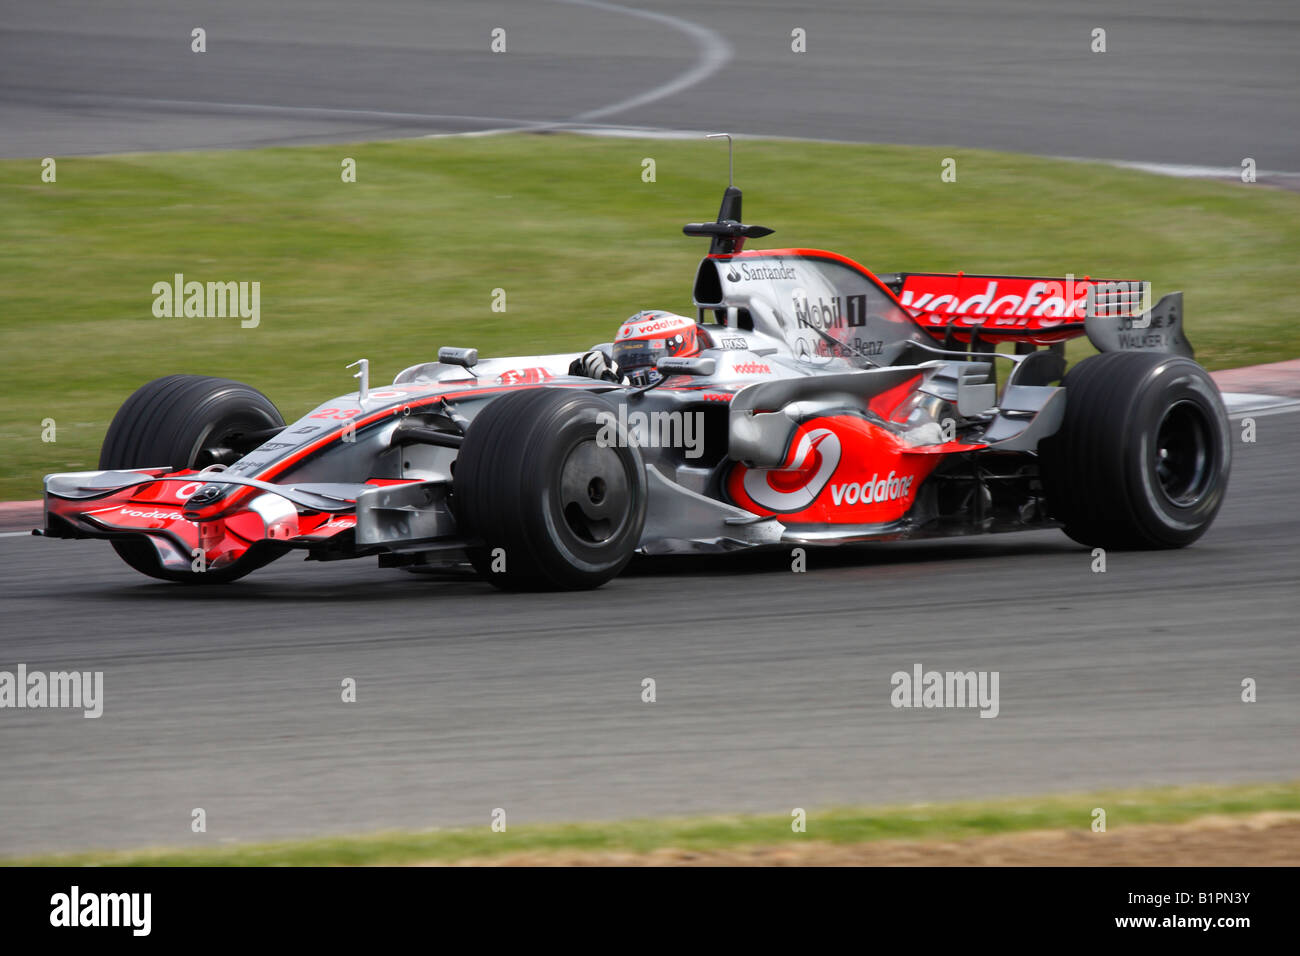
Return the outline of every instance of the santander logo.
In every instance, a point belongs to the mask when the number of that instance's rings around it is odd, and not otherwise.
[[[831,478],[841,458],[841,445],[839,437],[829,428],[817,428],[802,435],[795,449],[790,468],[770,471],[746,470],[743,481],[744,492],[756,503],[767,510],[779,513],[801,511],[811,506]]]

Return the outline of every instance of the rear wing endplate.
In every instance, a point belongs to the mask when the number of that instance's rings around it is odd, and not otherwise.
[[[1085,331],[1090,342],[1101,352],[1124,351],[1160,352],[1193,357],[1194,351],[1182,329],[1182,291],[1165,294],[1149,311],[1111,316],[1098,314],[1096,309],[1089,309],[1085,318]]]

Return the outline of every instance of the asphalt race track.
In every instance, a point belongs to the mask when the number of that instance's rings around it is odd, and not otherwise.
[[[73,711],[7,711],[0,725],[0,847],[6,853],[99,845],[180,844],[398,827],[487,823],[495,807],[517,821],[752,811],[1156,784],[1292,778],[1299,735],[1300,525],[1290,478],[1300,470],[1300,412],[1258,417],[1258,443],[1239,444],[1228,500],[1213,529],[1195,546],[1178,552],[1110,554],[1106,574],[1092,574],[1090,554],[1056,532],[811,552],[808,573],[791,573],[787,555],[645,563],[599,592],[581,595],[503,595],[472,578],[434,580],[357,562],[310,566],[290,557],[225,589],[195,590],[147,581],[119,562],[105,543],[0,537],[5,629],[0,660],[34,670],[104,670],[104,715],[92,721]],[[896,710],[890,704],[890,675],[920,662],[926,669],[1000,671],[1000,715],[982,720],[975,710]],[[1239,701],[1244,677],[1258,680],[1258,703]],[[208,833],[189,832],[194,807],[207,811]],[[357,703],[340,701],[344,677],[357,679]],[[644,677],[657,681],[657,702],[640,701]]]
[[[290,557],[226,589],[192,590],[146,580],[119,562],[106,544],[0,536],[0,669],[105,671],[104,717],[65,711],[6,710],[0,724],[0,855],[101,846],[184,845],[400,827],[485,824],[500,806],[512,822],[789,809],[1159,784],[1294,778],[1300,727],[1300,525],[1293,484],[1300,467],[1300,412],[1259,416],[1257,444],[1240,444],[1227,504],[1206,538],[1183,552],[1110,555],[1106,574],[1091,573],[1092,556],[1057,532],[810,552],[808,573],[791,573],[788,554],[642,563],[601,591],[580,595],[501,595],[470,577],[431,579],[354,562],[308,566]],[[1264,1],[1231,12],[1220,3],[1103,3],[1045,16],[1037,4],[1004,0],[871,4],[822,0],[808,13],[778,2],[651,3],[639,17],[598,2],[365,3],[85,4],[53,1],[10,4],[0,25],[0,156],[34,156],[335,141],[536,126],[609,124],[995,148],[1049,154],[1233,167],[1252,155],[1261,169],[1300,170],[1300,100],[1295,95],[1300,6]],[[989,721],[972,710],[894,710],[889,675],[919,663],[927,669],[1000,671],[1001,713]],[[508,54],[486,52],[492,27],[508,29]],[[188,52],[194,25],[208,29],[208,54]],[[1088,52],[1093,27],[1108,28],[1108,54]],[[788,52],[793,27],[808,29],[808,54]],[[1244,677],[1258,680],[1258,703],[1239,701]],[[207,811],[208,833],[191,833],[191,810]],[[357,679],[358,702],[339,700],[345,677]],[[657,681],[657,702],[641,702],[644,677]]]
[[[82,0],[16,0],[0,20],[0,156],[36,156],[357,140],[550,124],[610,124],[883,142],[942,144],[1059,155],[1238,168],[1247,155],[1263,170],[1300,171],[1300,7],[1290,0],[1260,0],[1229,6],[1217,0],[1102,0],[1085,4],[1046,4],[1022,0],[819,1],[803,5],[765,0],[649,0],[637,12],[596,0],[481,0],[472,4],[410,0],[228,0],[218,6],[186,0],[86,3]],[[191,53],[191,29],[207,30],[207,52]],[[506,53],[488,50],[494,28],[506,29]],[[794,28],[806,30],[807,53],[790,52]],[[1106,53],[1092,53],[1092,31],[1106,29]]]

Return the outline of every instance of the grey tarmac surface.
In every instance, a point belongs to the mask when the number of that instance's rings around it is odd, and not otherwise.
[[[82,0],[16,0],[0,20],[0,156],[42,156],[360,140],[556,123],[590,123],[963,147],[1237,169],[1248,156],[1263,170],[1300,171],[1300,6],[1288,0],[1159,0],[1070,3],[1029,0],[913,0],[889,3],[825,0],[806,5],[766,0],[652,0],[633,10],[598,0],[483,0],[474,4],[409,0],[228,0],[219,6],[187,0],[86,3]],[[207,52],[191,53],[191,30],[206,29]],[[491,30],[506,30],[506,53],[490,52]],[[807,53],[791,52],[793,29],[806,30]],[[1095,29],[1106,30],[1106,53],[1091,52]]]
[[[1197,545],[1172,553],[1111,553],[1106,574],[1091,573],[1091,555],[1056,531],[810,552],[808,573],[791,573],[787,554],[647,562],[594,594],[505,596],[472,578],[428,579],[357,562],[311,566],[289,557],[226,589],[189,590],[140,578],[101,543],[0,537],[1,668],[103,670],[106,702],[99,720],[69,711],[0,710],[0,854],[100,846],[181,845],[402,827],[488,824],[494,807],[514,822],[792,809],[1163,784],[1295,778],[1300,730],[1300,526],[1292,482],[1300,467],[1300,412],[1259,416],[1257,444],[1239,444],[1229,497],[1215,526]],[[899,710],[890,706],[891,674],[919,663],[927,669],[1000,671],[1000,715],[986,720],[972,710]],[[1258,680],[1258,703],[1241,703],[1241,680]],[[191,810],[207,811],[208,833],[190,833]],[[341,702],[341,680],[356,678],[358,702]],[[657,681],[657,702],[640,701],[645,677]]]

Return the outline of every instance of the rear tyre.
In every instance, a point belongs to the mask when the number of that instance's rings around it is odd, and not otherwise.
[[[127,470],[150,467],[167,467],[172,470],[233,463],[251,443],[245,436],[286,424],[273,403],[255,388],[227,379],[189,375],[172,375],[147,383],[129,397],[112,420],[102,446],[98,467],[105,470]],[[115,551],[132,568],[151,577],[184,583],[215,584],[232,581],[273,560],[282,552],[255,546],[231,565],[202,572],[176,571],[163,567],[152,543],[137,536],[112,540]]]
[[[644,527],[648,492],[643,462],[636,447],[608,447],[611,443],[598,441],[602,414],[613,414],[613,405],[591,392],[557,388],[542,388],[510,393],[490,403],[474,420],[459,451],[454,471],[454,506],[461,531],[471,543],[468,556],[479,574],[495,586],[510,590],[568,590],[596,588],[617,575],[631,559]]]
[[[1184,547],[1200,537],[1213,521],[1223,501],[1230,471],[1231,449],[1227,416],[1218,388],[1205,370],[1189,358],[1153,353],[1111,351],[1082,360],[1065,377],[1066,405],[1061,429],[1039,446],[1041,472],[1050,514],[1063,523],[1066,534],[1085,546],[1118,549],[1154,549]]]

